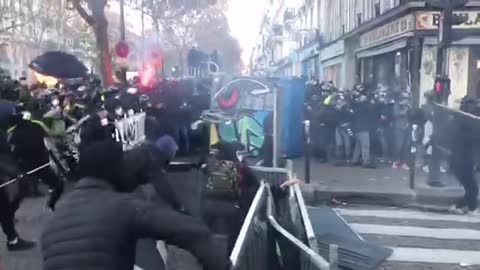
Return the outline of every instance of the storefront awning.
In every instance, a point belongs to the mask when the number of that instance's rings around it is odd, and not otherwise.
[[[462,39],[452,42],[453,45],[480,45],[480,37],[478,36],[469,36],[471,37],[466,37]],[[435,45],[435,47],[438,43],[438,37],[430,37],[430,36],[424,38],[424,42],[422,42],[426,45]]]
[[[365,58],[383,54],[396,51],[406,47],[408,46],[407,38],[402,38],[404,39],[397,40],[377,46],[368,48],[366,49],[360,49],[356,51],[356,54],[357,58]]]

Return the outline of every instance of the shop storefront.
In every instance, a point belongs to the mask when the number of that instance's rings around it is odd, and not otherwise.
[[[454,14],[469,19],[463,24],[454,26],[455,39],[449,50],[447,61],[448,67],[447,71],[451,80],[451,94],[449,100],[449,106],[454,107],[458,107],[461,98],[468,95],[480,98],[480,92],[480,10],[470,10],[466,11],[458,11]],[[440,14],[434,11],[418,11],[416,14],[416,27],[417,33],[422,42],[422,55],[420,73],[420,99],[423,103],[423,94],[431,89],[434,82],[436,61],[436,51],[438,40],[438,29]]]
[[[344,42],[342,39],[323,48],[320,54],[321,70],[322,76],[324,81],[332,81],[336,86],[344,88],[344,81],[343,77],[344,63]]]
[[[319,66],[319,52],[320,46],[318,43],[314,43],[300,51],[298,55],[298,57],[301,63],[301,75],[309,78],[313,76],[318,76],[320,75]]]
[[[415,24],[415,18],[413,14],[409,14],[400,18],[384,24],[372,30],[360,35],[359,48],[354,52],[359,63],[359,69],[357,72],[361,82],[368,85],[373,88],[383,86],[390,90],[403,91],[410,89],[410,66],[409,62],[410,56],[410,39],[414,36]]]

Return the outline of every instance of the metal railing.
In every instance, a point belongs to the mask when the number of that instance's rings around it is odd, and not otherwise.
[[[298,185],[290,186],[286,191],[279,191],[286,193],[281,198],[271,190],[280,190],[279,185],[292,176],[291,170],[279,168],[251,167],[253,171],[261,183],[247,215],[230,257],[234,270],[253,269],[275,269],[278,265],[303,270],[319,270],[336,269],[336,263],[338,255],[336,246],[331,246],[330,253],[330,263],[318,254],[318,246],[302,195]]]

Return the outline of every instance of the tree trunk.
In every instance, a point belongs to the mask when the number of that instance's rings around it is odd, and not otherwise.
[[[112,61],[109,44],[108,27],[108,21],[105,14],[105,7],[108,1],[104,0],[88,0],[88,4],[89,8],[92,12],[90,17],[82,8],[80,8],[79,1],[73,2],[82,17],[93,27],[94,32],[96,41],[97,53],[100,64],[100,70],[104,84],[107,86],[113,85],[113,80]]]
[[[95,37],[96,39],[97,53],[100,64],[100,69],[102,77],[104,84],[108,86],[113,85],[113,77],[112,64],[112,60],[110,52],[108,34],[108,24],[104,23],[104,24],[97,22],[94,28]]]
[[[184,60],[183,60],[184,58],[183,49],[180,49],[179,52],[180,71],[183,77],[185,75],[184,68]]]

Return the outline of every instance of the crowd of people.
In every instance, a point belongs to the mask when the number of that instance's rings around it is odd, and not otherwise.
[[[107,269],[133,269],[138,239],[150,239],[151,249],[156,250],[155,240],[162,240],[190,251],[206,269],[228,269],[229,259],[218,254],[225,254],[213,240],[209,227],[198,217],[191,215],[176,197],[166,179],[168,165],[179,150],[190,151],[189,124],[204,104],[209,102],[209,97],[202,96],[202,89],[187,87],[187,94],[180,95],[182,87],[176,82],[166,83],[160,88],[141,93],[135,85],[103,89],[96,78],[72,84],[58,84],[50,89],[41,84],[28,86],[19,82],[5,81],[1,82],[0,121],[1,125],[0,138],[0,174],[2,180],[0,190],[0,222],[7,239],[7,247],[11,252],[33,248],[35,243],[21,238],[15,227],[15,213],[19,208],[27,190],[32,186],[33,193],[40,193],[37,181],[42,180],[50,189],[47,208],[54,213],[42,235],[41,244],[45,270],[98,268]],[[122,143],[117,141],[114,135],[115,120],[134,115],[140,112],[146,112],[146,141],[130,151],[124,151]],[[73,131],[80,139],[77,145],[78,157],[66,163],[66,168],[60,169],[64,157],[55,154],[46,142],[52,141],[54,146],[70,144],[68,134]],[[68,186],[73,186],[73,190],[64,191]],[[73,156],[70,151],[66,156]]]
[[[412,98],[409,91],[389,91],[386,87],[380,86],[374,89],[366,85],[357,85],[352,90],[340,89],[336,88],[332,82],[320,82],[316,80],[307,82],[306,114],[311,123],[311,136],[315,155],[324,161],[332,161],[339,165],[362,166],[366,168],[376,168],[378,163],[391,163],[394,168],[409,169],[409,155],[411,140],[411,123],[414,112],[412,108]]]
[[[444,187],[441,172],[453,174],[465,189],[465,195],[451,207],[451,211],[462,214],[476,211],[478,207],[478,185],[475,175],[475,167],[478,172],[478,141],[475,137],[478,132],[478,116],[480,116],[480,99],[466,95],[460,102],[460,111],[453,110],[435,111],[435,91],[425,92],[425,103],[418,108],[413,107],[411,94],[408,90],[388,89],[380,85],[375,88],[368,85],[357,85],[351,90],[337,89],[332,82],[322,82],[312,80],[307,83],[307,90],[305,106],[307,119],[311,122],[310,134],[312,141],[314,155],[325,162],[333,162],[339,166],[362,166],[366,168],[375,168],[380,164],[391,165],[395,170],[399,168],[409,170],[411,166],[420,166],[427,175],[427,184],[433,187]]]

